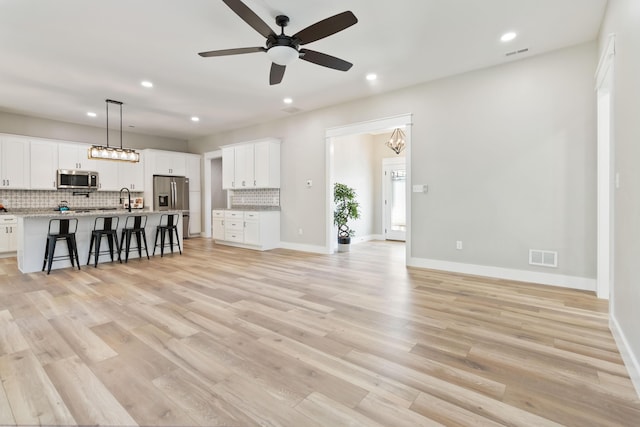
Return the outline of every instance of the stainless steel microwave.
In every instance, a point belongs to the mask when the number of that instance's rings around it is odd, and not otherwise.
[[[94,191],[98,189],[99,183],[98,172],[93,171],[71,170],[65,170],[61,169],[57,171],[57,189],[68,189]]]

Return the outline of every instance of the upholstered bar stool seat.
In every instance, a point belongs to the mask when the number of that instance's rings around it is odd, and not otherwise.
[[[144,243],[144,248],[147,258],[149,258],[145,228],[147,221],[147,215],[136,215],[126,217],[124,228],[122,230],[120,245],[120,255],[123,249],[125,250],[125,263],[128,262],[129,252],[133,249],[138,249],[139,258],[142,258],[142,243]],[[132,248],[130,245],[132,235],[135,235],[137,246]],[[119,258],[121,261],[121,257],[119,254]]]
[[[117,235],[117,230],[119,222],[119,218],[116,216],[110,216],[108,217],[97,217],[94,222],[94,226],[91,235],[87,264],[88,265],[91,259],[91,254],[94,253],[94,267],[97,267],[99,256],[100,255],[110,254],[112,263],[114,260],[114,242],[115,244],[115,250],[119,260],[120,248]],[[109,245],[109,250],[100,251],[101,242],[103,237],[106,237]],[[93,249],[95,243],[95,252]]]
[[[50,219],[48,228],[42,272],[47,268],[47,274],[49,274],[52,266],[52,262],[66,259],[70,260],[72,267],[76,265],[80,271],[80,263],[77,250],[76,234],[78,222],[78,218],[69,218],[59,219]],[[65,240],[67,247],[67,254],[63,255],[55,255],[56,244],[58,240]]]
[[[159,246],[161,253],[161,257],[163,257],[165,247],[169,247],[172,253],[174,252],[174,244],[178,245],[179,252],[181,255],[181,250],[177,226],[179,218],[179,214],[165,214],[161,216],[159,225],[156,228],[156,233],[155,237],[153,255],[155,255],[156,248]],[[169,242],[166,242],[166,236],[168,232]],[[160,237],[160,246],[158,243],[158,237]],[[175,235],[175,244],[174,242],[174,234]]]

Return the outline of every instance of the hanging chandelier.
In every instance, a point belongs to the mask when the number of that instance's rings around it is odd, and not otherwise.
[[[134,162],[139,162],[141,155],[133,149],[126,149],[122,147],[122,102],[108,99],[106,99],[106,123],[107,135],[106,146],[94,145],[88,150],[88,159],[110,160]],[[115,104],[119,106],[120,110],[120,147],[109,147],[109,104]]]
[[[406,145],[405,140],[405,134],[402,129],[396,127],[392,133],[390,139],[387,141],[386,146],[393,150],[396,154],[400,154],[400,152],[404,149]]]

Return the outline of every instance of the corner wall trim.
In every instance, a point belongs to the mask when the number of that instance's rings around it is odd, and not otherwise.
[[[421,258],[410,258],[406,266],[421,268],[439,270],[472,275],[485,276],[496,278],[555,286],[559,286],[579,290],[596,291],[596,279],[547,273],[479,265],[436,260]]]
[[[619,351],[621,355],[637,394],[640,398],[640,362],[634,353],[629,343],[614,314],[612,313],[609,318],[609,326],[614,338]]]

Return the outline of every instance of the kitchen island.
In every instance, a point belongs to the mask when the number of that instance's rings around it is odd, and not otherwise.
[[[85,265],[88,255],[90,241],[95,219],[99,216],[119,216],[118,238],[120,241],[121,231],[125,224],[126,217],[133,215],[147,215],[147,223],[145,229],[147,240],[149,256],[152,256],[156,229],[162,215],[175,213],[179,213],[178,230],[182,230],[182,211],[173,210],[167,211],[152,211],[145,209],[133,209],[131,213],[125,209],[117,209],[88,210],[50,211],[17,212],[13,213],[18,219],[17,254],[17,261],[19,270],[24,273],[38,272],[42,270],[49,220],[55,218],[78,218],[78,227],[76,233],[77,246],[81,267]],[[70,260],[61,260],[53,263],[52,270],[71,267]],[[67,246],[62,243],[56,246],[56,255],[67,254]],[[99,256],[101,262],[110,261],[110,254],[104,254]],[[132,250],[129,255],[129,259],[138,257],[137,250]],[[179,241],[182,248],[182,233],[179,233]],[[143,248],[142,255],[147,257]],[[102,248],[107,246],[105,241]]]

